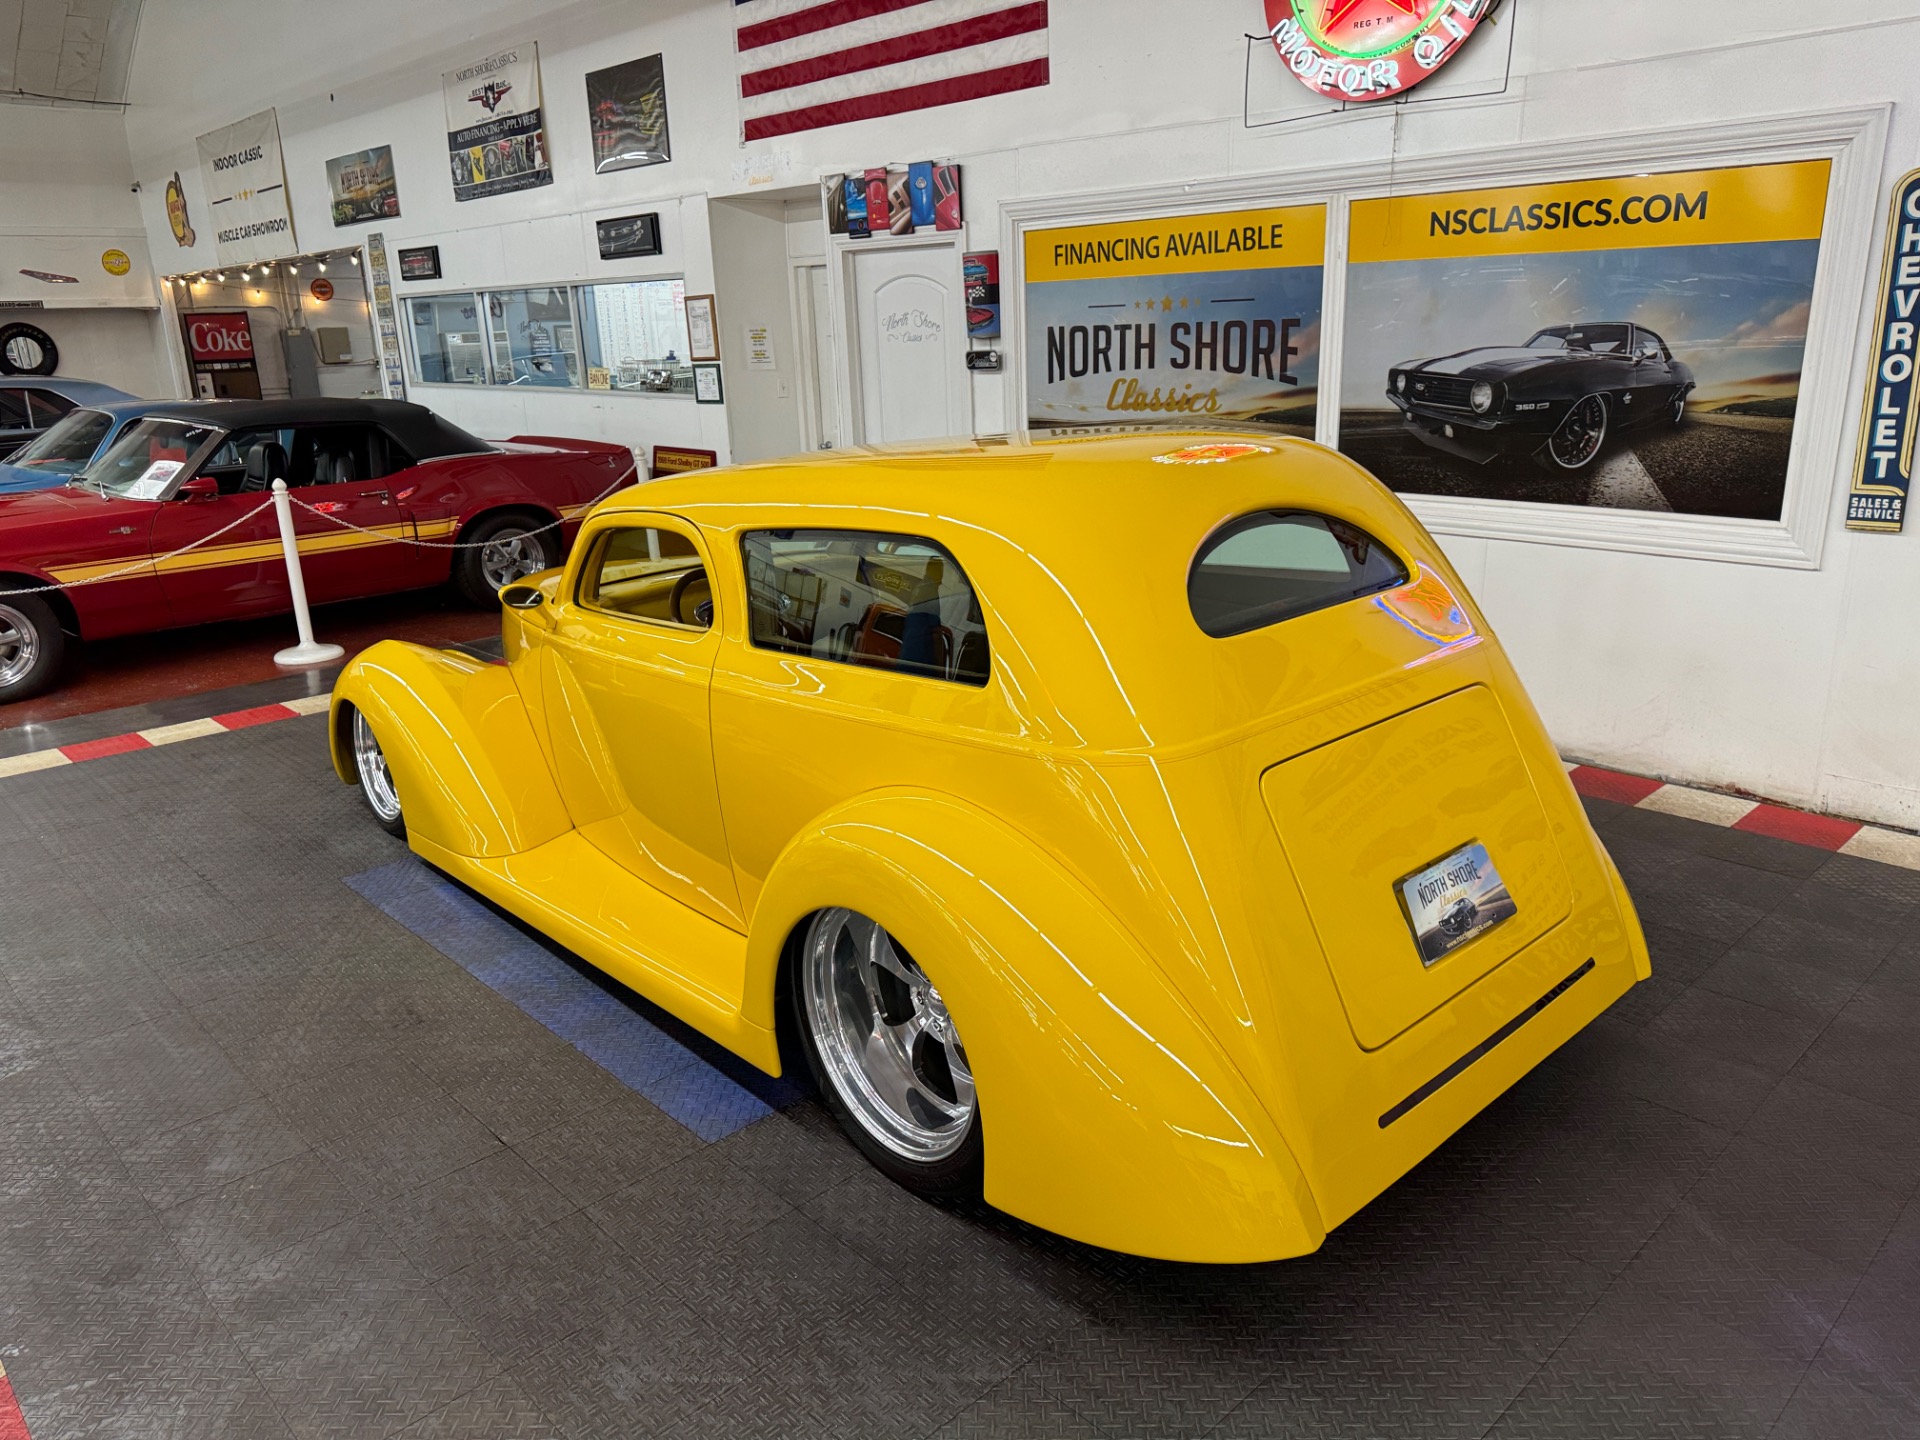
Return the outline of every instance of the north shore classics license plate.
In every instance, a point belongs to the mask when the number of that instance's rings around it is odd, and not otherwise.
[[[1429,967],[1455,949],[1516,914],[1516,905],[1484,845],[1476,841],[1468,844],[1398,882],[1399,899],[1413,933],[1423,964]]]

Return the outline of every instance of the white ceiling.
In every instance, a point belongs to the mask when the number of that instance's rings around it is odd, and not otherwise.
[[[0,99],[22,103],[94,102],[119,103],[126,99],[127,76],[143,0],[0,0]]]

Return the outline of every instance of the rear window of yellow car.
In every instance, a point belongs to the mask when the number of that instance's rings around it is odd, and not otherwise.
[[[1349,522],[1307,511],[1268,510],[1242,516],[1215,530],[1200,547],[1189,573],[1188,598],[1194,619],[1205,633],[1216,638],[1230,637],[1404,584],[1409,577],[1402,563],[1373,537]]]

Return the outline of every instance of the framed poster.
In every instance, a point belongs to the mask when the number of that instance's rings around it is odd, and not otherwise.
[[[684,304],[689,338],[689,357],[694,360],[718,361],[719,349],[716,300],[712,294],[686,296]]]
[[[268,109],[241,121],[197,137],[204,187],[215,230],[218,263],[222,266],[244,265],[290,254],[298,248],[288,203],[276,111]]]
[[[596,174],[669,162],[671,158],[663,58],[658,54],[586,74],[585,80]]]
[[[332,218],[336,228],[354,224],[396,218],[401,215],[394,172],[391,147],[383,146],[327,160],[326,167],[332,202]]]
[[[656,256],[662,253],[658,212],[605,219],[595,222],[599,258],[605,260]]]
[[[470,64],[442,75],[443,101],[446,113],[448,154],[455,199],[462,202],[551,184],[553,178],[544,130],[537,45],[530,42],[480,58]]]
[[[438,246],[413,248],[402,248],[397,251],[400,278],[405,281],[437,279],[442,275]]]
[[[651,478],[709,468],[717,467],[717,452],[712,450],[655,444],[653,451]]]
[[[697,363],[692,366],[694,378],[694,390],[696,402],[702,404],[720,404],[724,402],[721,367],[718,363]]]
[[[1831,163],[1809,160],[1357,200],[1351,205],[1339,447],[1400,493],[1781,521]]]
[[[1326,207],[1316,204],[1029,230],[1023,235],[1027,420],[1032,428],[1216,419],[1260,423],[1283,433],[1312,437],[1316,429]]]

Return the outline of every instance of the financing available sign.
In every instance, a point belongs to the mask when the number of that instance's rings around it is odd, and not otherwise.
[[[529,43],[488,55],[442,76],[451,175],[456,201],[467,201],[551,184],[553,177],[544,133],[537,44]]]
[[[1241,420],[1311,437],[1315,427],[1326,220],[1323,205],[1306,205],[1028,231],[1024,249],[1028,423],[1035,427],[1099,426],[1117,422]]]
[[[1915,467],[1916,424],[1920,417],[1920,390],[1916,386],[1915,369],[1920,331],[1920,169],[1906,174],[1894,189],[1879,296],[1874,345],[1858,458],[1849,496],[1846,524],[1849,529],[1900,532]]]
[[[1495,8],[1498,0],[1264,0],[1270,38],[1281,59],[1304,85],[1335,100],[1362,102],[1391,98],[1427,78],[1457,54],[1471,33]]]
[[[274,259],[298,250],[288,203],[276,111],[269,109],[229,126],[197,137],[203,180],[216,241],[219,264],[238,265]]]

